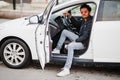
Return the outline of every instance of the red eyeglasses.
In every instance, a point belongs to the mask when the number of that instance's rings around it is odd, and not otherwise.
[[[88,11],[82,11],[79,13],[84,14],[88,13]]]

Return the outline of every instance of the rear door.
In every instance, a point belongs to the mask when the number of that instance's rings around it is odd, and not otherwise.
[[[120,0],[102,0],[100,4],[100,7],[99,7],[97,19],[93,27],[94,28],[93,32],[94,31],[93,43],[94,51],[94,61],[97,62],[116,62],[120,63],[120,34],[119,36],[120,32]]]
[[[36,45],[37,49],[36,47],[37,50],[38,58],[40,62],[42,69],[44,69],[46,62],[47,64],[50,60],[50,36],[48,30],[48,26],[49,18],[51,14],[51,12],[56,2],[56,0],[51,0],[48,5],[43,14],[40,18],[40,20],[41,18],[40,23],[36,30]]]

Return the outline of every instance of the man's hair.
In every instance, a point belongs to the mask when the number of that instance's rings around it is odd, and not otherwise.
[[[87,8],[89,12],[91,11],[91,7],[89,5],[85,4],[84,4],[80,7],[80,11],[82,8]]]

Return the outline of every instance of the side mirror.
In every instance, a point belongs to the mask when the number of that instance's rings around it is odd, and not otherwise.
[[[29,23],[31,24],[35,24],[39,23],[39,16],[37,15],[33,15],[35,16],[31,16],[29,19]]]

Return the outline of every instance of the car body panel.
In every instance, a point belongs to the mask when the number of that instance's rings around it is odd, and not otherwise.
[[[29,21],[27,20],[24,19],[26,18],[19,18],[21,19],[17,19],[13,20],[0,24],[0,34],[1,32],[0,37],[0,41],[6,38],[10,38],[15,37],[20,39],[24,41],[29,47],[31,54],[32,52],[31,56],[32,54],[32,59],[38,59],[36,52],[35,37],[35,31],[38,25],[39,24],[29,24]]]
[[[87,51],[83,54],[78,57],[77,59],[84,60],[86,59],[87,61],[89,60],[95,62],[105,62],[120,63],[120,48],[119,50],[120,44],[119,45],[120,38],[119,34],[120,26],[119,28],[120,22],[120,21],[97,21],[98,11],[100,0],[72,0],[65,3],[61,4],[58,5],[53,8],[53,7],[55,4],[55,2],[53,2],[53,5],[49,6],[48,10],[43,17],[44,20],[43,23],[30,24],[29,20],[25,20],[25,18],[26,17],[13,20],[0,24],[0,41],[1,41],[6,38],[16,37],[24,41],[28,46],[30,50],[32,56],[32,60],[39,60],[43,70],[45,66],[45,64],[50,62],[50,56],[51,48],[50,50],[51,44],[51,39],[49,29],[49,20],[52,12],[54,13],[58,11],[71,6],[76,5],[83,3],[95,3],[96,5],[96,9],[94,15],[93,24],[90,37],[89,44]],[[38,15],[41,16],[42,16],[42,14]],[[52,0],[55,1],[57,0]],[[112,26],[113,25],[115,26]]]
[[[116,16],[114,16],[111,20],[111,17],[108,17],[108,19],[104,17],[103,16],[103,20],[99,20],[103,14],[103,11],[105,12],[104,13],[108,13],[111,12],[109,15],[108,16],[112,14],[114,15],[116,14],[113,14],[111,11],[116,12],[114,11],[118,12],[120,10],[116,10],[118,9],[114,6],[114,7],[112,6],[116,4],[117,7],[119,4],[120,3],[116,1],[115,3],[114,0],[101,0],[99,7],[99,9],[97,9],[97,15],[96,13],[93,25],[93,31],[92,29],[93,34],[92,34],[93,36],[92,37],[94,58],[94,62],[99,62],[114,63],[120,63],[120,53],[119,55],[120,51],[119,49],[120,45],[119,42],[120,38],[119,34],[120,26],[119,28],[120,24],[120,21],[118,17]],[[104,1],[105,1],[110,4],[107,5],[106,2],[104,5]],[[107,11],[108,7],[109,9],[113,9],[108,11]],[[104,9],[102,8],[106,9],[107,10],[103,10]],[[111,6],[109,7],[106,6]],[[105,8],[104,6],[105,4]],[[108,14],[104,14],[106,15]]]
[[[120,36],[119,34],[120,30],[119,32],[120,28],[120,21],[100,21],[102,22],[98,21],[100,22],[96,22],[93,27],[94,27],[94,36],[93,40],[94,54],[94,61],[97,62],[120,62],[120,56],[119,52],[120,54],[120,48],[119,50],[120,46],[119,42],[120,40]]]

